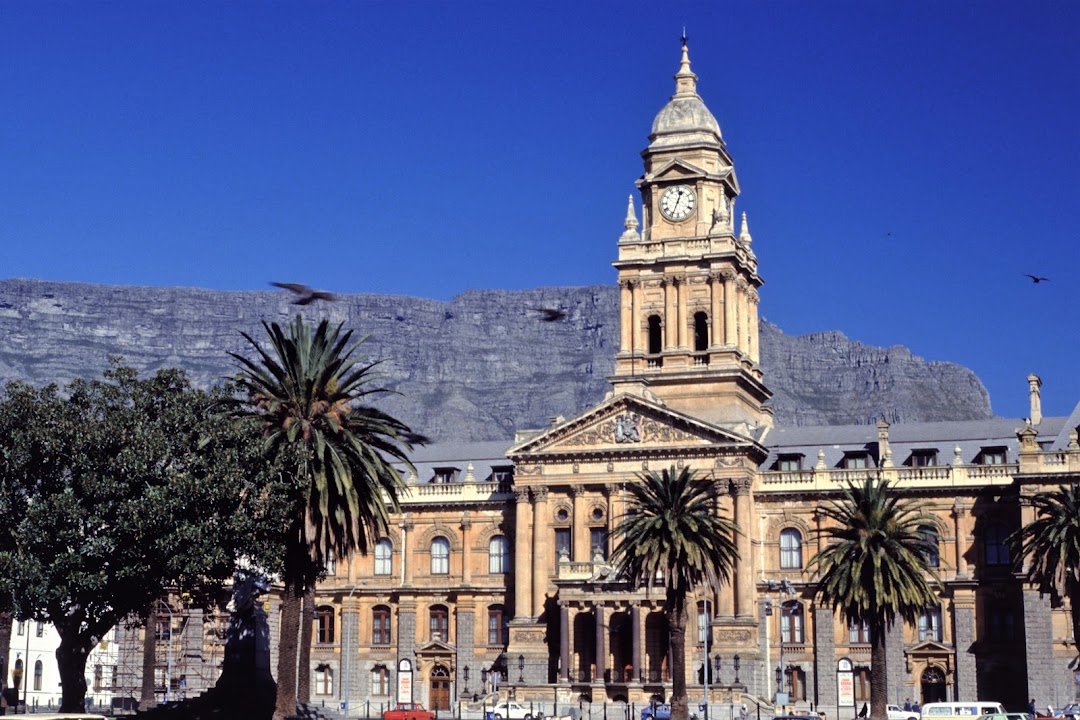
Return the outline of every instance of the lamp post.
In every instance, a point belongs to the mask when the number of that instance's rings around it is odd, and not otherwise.
[[[467,696],[468,692],[469,670],[469,667],[466,665],[463,670],[464,688],[464,692]]]
[[[704,613],[703,664],[702,668],[703,676],[704,703],[705,707],[704,712],[704,720],[709,720],[709,674],[710,670],[709,665],[709,638],[711,634],[711,626],[709,614],[709,602],[707,598],[704,602]]]
[[[783,620],[785,616],[790,617],[790,612],[783,599],[784,595],[795,595],[796,591],[793,585],[786,578],[777,583],[770,579],[767,584],[769,591],[777,591],[777,602],[780,612],[780,628],[779,663],[776,670],[776,704],[787,704],[786,692],[787,688],[784,679],[784,624]]]
[[[523,671],[525,664],[525,659],[522,653],[518,658],[519,676],[519,683],[524,683]]]
[[[741,682],[739,677],[740,665],[740,657],[737,653],[733,657],[733,666],[735,675],[734,686],[741,686]]]

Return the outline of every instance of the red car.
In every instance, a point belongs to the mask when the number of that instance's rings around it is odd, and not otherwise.
[[[426,710],[421,703],[397,703],[395,708],[385,711],[383,715],[383,720],[434,720],[435,716],[433,712]]]

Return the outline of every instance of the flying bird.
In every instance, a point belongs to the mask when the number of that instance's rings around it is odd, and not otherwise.
[[[302,305],[307,305],[317,300],[335,301],[336,297],[332,294],[328,292],[314,290],[304,284],[272,282],[273,286],[288,290],[299,296],[293,302],[293,304]]]
[[[1025,276],[1030,278],[1033,282],[1033,283],[1037,284],[1044,281],[1050,281],[1050,278],[1038,276],[1030,274],[1025,274]]]
[[[567,316],[567,312],[561,309],[555,308],[538,308],[537,310],[542,314],[541,321],[544,322],[556,322],[566,318]]]

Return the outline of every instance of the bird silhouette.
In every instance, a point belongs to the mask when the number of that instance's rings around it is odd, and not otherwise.
[[[567,317],[567,312],[561,309],[555,308],[538,308],[537,310],[542,314],[541,321],[544,322],[557,322]]]
[[[1050,278],[1038,276],[1030,274],[1024,274],[1025,276],[1030,278],[1033,282],[1033,283],[1037,284],[1044,281],[1050,281]]]
[[[304,284],[272,282],[273,286],[288,290],[300,296],[292,302],[293,304],[302,305],[306,305],[318,300],[335,301],[336,297],[332,294],[328,292],[314,290]]]

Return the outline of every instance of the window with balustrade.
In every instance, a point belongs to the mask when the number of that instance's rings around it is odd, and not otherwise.
[[[448,610],[446,606],[440,605],[431,607],[429,613],[430,640],[449,642],[448,627]]]
[[[784,643],[801,644],[805,643],[804,626],[804,612],[802,604],[796,601],[791,601],[783,604],[780,619],[781,638]]]
[[[376,606],[372,611],[372,644],[378,646],[389,646],[391,643],[391,615],[389,607],[385,606]]]
[[[315,640],[316,644],[330,644],[334,642],[335,628],[335,620],[333,607],[327,606],[321,606],[316,609],[315,620],[316,625],[315,632]]]

